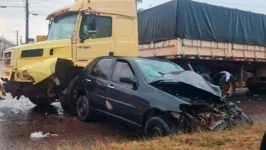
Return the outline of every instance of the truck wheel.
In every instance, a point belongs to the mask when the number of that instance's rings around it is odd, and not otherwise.
[[[162,117],[153,117],[151,118],[146,122],[144,130],[145,134],[145,136],[151,136],[149,137],[158,136],[167,136],[173,133],[174,133],[173,126],[172,128],[171,124],[168,124],[166,120]]]
[[[225,79],[227,77],[223,76],[220,80],[219,83],[220,89],[221,87],[222,94],[223,96],[227,94],[229,96],[227,97],[232,97],[235,93],[236,88],[235,81],[234,83],[233,79],[231,79],[226,82]]]
[[[67,90],[66,94],[61,95],[59,99],[60,102],[62,107],[63,108],[65,112],[69,113],[71,115],[75,115],[77,114],[76,107],[76,96],[77,98],[76,91],[76,83],[78,79],[78,77],[75,77],[70,83]]]
[[[260,93],[261,89],[261,88],[258,84],[257,86],[254,84],[252,84],[252,78],[248,78],[246,82],[246,86],[252,94],[255,94]]]
[[[61,106],[66,113],[70,113],[70,112],[67,101],[66,100],[66,95],[60,95],[59,97],[59,101],[61,105]]]
[[[37,98],[33,97],[29,97],[29,100],[34,104],[38,106],[45,107],[49,106],[51,103],[50,101],[46,99],[41,97]]]

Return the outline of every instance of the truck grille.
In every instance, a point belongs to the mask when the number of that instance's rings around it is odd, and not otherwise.
[[[4,63],[5,66],[10,66],[11,64],[12,52],[5,52],[4,55],[4,59],[3,57]]]

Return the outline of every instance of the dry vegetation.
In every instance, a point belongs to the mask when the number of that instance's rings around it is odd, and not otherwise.
[[[174,135],[167,137],[161,138],[157,138],[152,140],[144,139],[137,141],[131,141],[120,143],[98,143],[93,147],[85,147],[81,145],[69,146],[70,145],[59,146],[58,149],[78,149],[82,150],[82,149],[105,150],[116,150],[120,149],[125,150],[140,150],[144,149],[161,150],[172,149],[179,150],[211,150],[215,149],[238,150],[254,150],[259,149],[261,140],[263,135],[266,130],[266,125],[255,125],[253,126],[240,127],[232,130],[213,132],[203,133],[196,133],[187,135],[183,135],[179,136]]]

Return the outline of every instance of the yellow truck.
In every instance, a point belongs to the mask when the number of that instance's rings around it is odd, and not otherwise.
[[[101,56],[113,55],[118,56],[138,56],[138,36],[136,4],[134,0],[75,0],[71,6],[52,13],[46,18],[50,20],[49,29],[49,33],[47,37],[41,36],[36,39],[45,41],[27,45],[23,45],[7,49],[3,55],[4,66],[1,77],[2,83],[2,95],[9,92],[15,98],[19,99],[22,95],[28,98],[33,103],[40,106],[45,106],[55,101],[60,98],[63,107],[66,111],[75,113],[74,110],[68,107],[72,100],[72,95],[76,94],[73,90],[75,78],[90,61],[95,58]],[[66,90],[68,97],[59,98],[60,94]]]

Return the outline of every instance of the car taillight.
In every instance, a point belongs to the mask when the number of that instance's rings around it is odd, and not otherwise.
[[[5,66],[10,66],[11,64],[12,52],[5,52],[4,55],[4,59],[3,57],[4,63]]]

